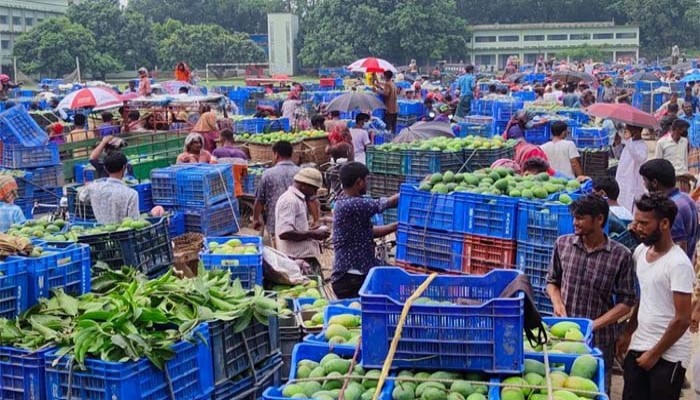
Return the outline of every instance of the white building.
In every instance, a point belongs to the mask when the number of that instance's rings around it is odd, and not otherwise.
[[[497,24],[472,26],[472,36],[470,44],[471,62],[478,65],[487,66],[494,66],[498,69],[503,69],[509,56],[517,56],[525,64],[533,64],[540,55],[546,58],[554,57],[561,59],[565,58],[558,55],[564,51],[586,45],[599,47],[606,55],[606,59],[597,61],[614,61],[627,57],[639,58],[639,27],[630,25],[616,25],[612,22],[593,22],[589,23],[555,23],[509,24],[505,25]]]

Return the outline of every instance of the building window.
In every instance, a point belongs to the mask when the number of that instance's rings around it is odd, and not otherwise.
[[[41,24],[43,22],[43,18],[37,18],[37,24]]]
[[[549,35],[547,36],[547,40],[552,41],[560,41],[567,40],[568,37],[567,34],[555,34],[553,35]]]
[[[598,34],[593,34],[593,38],[594,40],[598,40],[613,39],[614,37],[615,36],[611,33],[600,33]]]
[[[28,26],[32,26],[33,24],[33,18],[29,17],[26,17],[25,20],[25,25]]]
[[[504,36],[499,36],[498,39],[499,42],[515,42],[519,41],[519,36],[517,35],[508,35]]]
[[[524,41],[543,41],[545,40],[545,36],[543,35],[524,35]]]
[[[12,24],[15,26],[21,26],[21,17],[15,16],[12,19]]]
[[[474,39],[476,43],[489,43],[496,42],[496,36],[476,36]]]
[[[475,64],[480,65],[495,65],[495,61],[496,57],[495,55],[475,55],[475,59],[474,60]]]
[[[634,32],[624,32],[620,33],[617,33],[616,36],[617,39],[635,39],[637,38],[637,34]]]
[[[8,25],[8,16],[4,15],[0,15],[0,24],[6,25],[7,23]]]
[[[5,50],[9,50],[10,48],[10,41],[8,40],[1,40],[0,43],[0,49]]]
[[[570,40],[590,40],[590,34],[586,33],[581,33],[583,34],[571,34],[570,36]]]

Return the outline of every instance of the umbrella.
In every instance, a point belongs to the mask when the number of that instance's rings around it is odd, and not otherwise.
[[[186,82],[180,81],[166,81],[158,84],[164,94],[179,94],[180,88],[184,87],[188,89],[188,94],[193,95],[202,95],[201,91],[198,87]]]
[[[684,75],[700,74],[700,68],[694,68],[696,69],[692,69],[685,71]]]
[[[139,97],[139,94],[136,92],[126,92],[128,93],[123,93],[121,96],[122,101],[130,101],[135,99]]]
[[[570,71],[561,71],[552,75],[552,80],[559,80],[563,81],[567,83],[577,83],[582,81],[587,82],[593,82],[597,79],[591,75],[584,72]]]
[[[442,136],[450,138],[455,137],[450,124],[445,122],[423,122],[421,121],[401,130],[398,136],[393,139],[391,143],[410,143],[417,140],[426,140],[435,137]]]
[[[657,76],[652,73],[646,72],[640,72],[635,74],[630,77],[630,80],[634,82],[641,81],[645,81],[656,82],[661,80],[657,77]]]
[[[382,109],[386,108],[382,101],[379,100],[376,95],[367,93],[360,93],[353,91],[339,96],[330,101],[326,109],[328,111],[333,111],[350,112],[357,109],[362,110],[367,110],[372,111],[376,109]]]
[[[522,78],[528,74],[524,73],[520,72],[522,73],[515,73],[507,77],[506,80],[507,80],[514,83],[518,83],[518,81],[522,79]]]
[[[395,73],[397,72],[396,68],[390,63],[385,60],[379,58],[370,57],[366,58],[360,59],[347,66],[347,69],[354,72],[383,72],[387,70],[391,71]]]
[[[75,110],[89,108],[95,110],[99,110],[117,107],[123,104],[123,99],[119,94],[108,88],[100,87],[91,87],[78,90],[69,94],[61,100],[57,107],[59,109],[64,109]]]
[[[596,103],[585,109],[585,113],[591,116],[610,119],[616,122],[623,123],[630,125],[654,129],[658,129],[659,125],[654,116],[624,103],[616,104]]]
[[[679,81],[681,82],[691,82],[700,81],[700,72],[698,73],[696,73],[688,75],[684,77]]]

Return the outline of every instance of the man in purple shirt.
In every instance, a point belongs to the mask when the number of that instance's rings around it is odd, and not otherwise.
[[[672,226],[671,233],[673,241],[681,247],[686,253],[689,259],[694,262],[694,255],[699,233],[698,224],[698,209],[692,198],[675,187],[676,179],[675,170],[672,164],[668,160],[660,159],[654,159],[648,161],[641,166],[639,172],[643,179],[645,186],[650,193],[655,192],[664,194],[676,204],[678,212]]]
[[[234,145],[234,133],[229,129],[224,129],[219,134],[223,144],[221,147],[217,147],[211,154],[218,159],[227,158],[235,158],[248,159],[248,156],[241,150]]]

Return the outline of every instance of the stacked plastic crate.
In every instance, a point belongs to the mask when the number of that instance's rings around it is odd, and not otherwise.
[[[22,106],[16,106],[0,114],[0,138],[2,142],[2,157],[1,166],[11,172],[17,179],[21,197],[14,202],[21,207],[27,218],[31,218],[31,214],[34,202],[56,205],[62,196],[62,186],[64,182],[57,143],[49,142],[49,137],[39,126]]]
[[[574,124],[571,128],[571,137],[579,151],[581,155],[581,162],[584,175],[591,177],[603,176],[607,174],[609,159],[609,137],[607,129],[599,126],[591,126]]]
[[[403,129],[410,126],[416,122],[419,118],[425,114],[425,109],[423,103],[419,101],[407,100],[400,100],[398,103],[398,116],[396,129],[396,133],[398,133]]]
[[[497,134],[504,132],[509,120],[519,111],[523,109],[525,103],[521,100],[510,97],[501,97],[493,100],[492,113],[494,126],[493,131]]]
[[[185,214],[185,231],[200,233],[209,236],[223,236],[237,232],[239,228],[239,211],[238,202],[234,195],[234,184],[233,171],[231,165],[187,164],[183,164],[160,169],[151,170],[151,184],[153,201],[155,205],[161,205]]]
[[[510,197],[461,192],[443,194],[423,191],[410,184],[403,184],[401,188],[399,207],[399,226],[397,236],[397,261],[414,269],[418,267],[471,274],[483,274],[497,268],[513,268],[515,263],[516,247],[515,243],[518,199]]]

